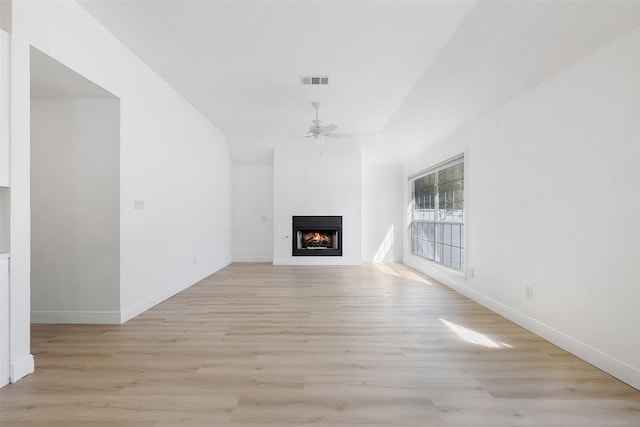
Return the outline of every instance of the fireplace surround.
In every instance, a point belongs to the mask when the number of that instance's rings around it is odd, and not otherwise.
[[[292,256],[342,256],[342,216],[292,216]]]

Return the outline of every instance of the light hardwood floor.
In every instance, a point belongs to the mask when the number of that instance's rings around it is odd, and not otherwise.
[[[328,267],[275,267],[269,264],[234,264],[121,326],[89,325],[32,325],[32,352],[36,357],[37,373],[0,390],[0,426],[21,426],[354,426],[526,426],[551,427],[640,426],[640,392],[626,385],[473,302],[401,264]]]

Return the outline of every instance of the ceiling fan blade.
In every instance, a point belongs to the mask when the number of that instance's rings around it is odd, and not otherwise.
[[[338,128],[338,126],[333,124],[331,124],[324,126],[320,126],[320,132],[324,134],[332,131]]]

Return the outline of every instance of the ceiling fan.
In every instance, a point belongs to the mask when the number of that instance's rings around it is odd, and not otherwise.
[[[334,124],[329,124],[325,126],[321,125],[321,121],[318,117],[318,113],[320,102],[312,102],[311,106],[312,105],[316,111],[316,118],[312,121],[313,125],[309,129],[305,137],[312,137],[317,140],[322,141],[324,137],[344,138],[350,136],[349,134],[339,133],[332,132],[338,128],[338,126]]]

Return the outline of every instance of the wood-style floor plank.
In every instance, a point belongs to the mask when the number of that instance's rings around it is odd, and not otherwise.
[[[474,426],[506,426],[583,427],[640,426],[640,392],[621,382],[434,281],[401,264],[324,267],[288,267],[265,264],[233,264],[123,325],[32,325],[32,352],[36,358],[37,373],[0,390],[0,426],[135,426],[144,427],[187,426],[398,426],[467,427]]]

